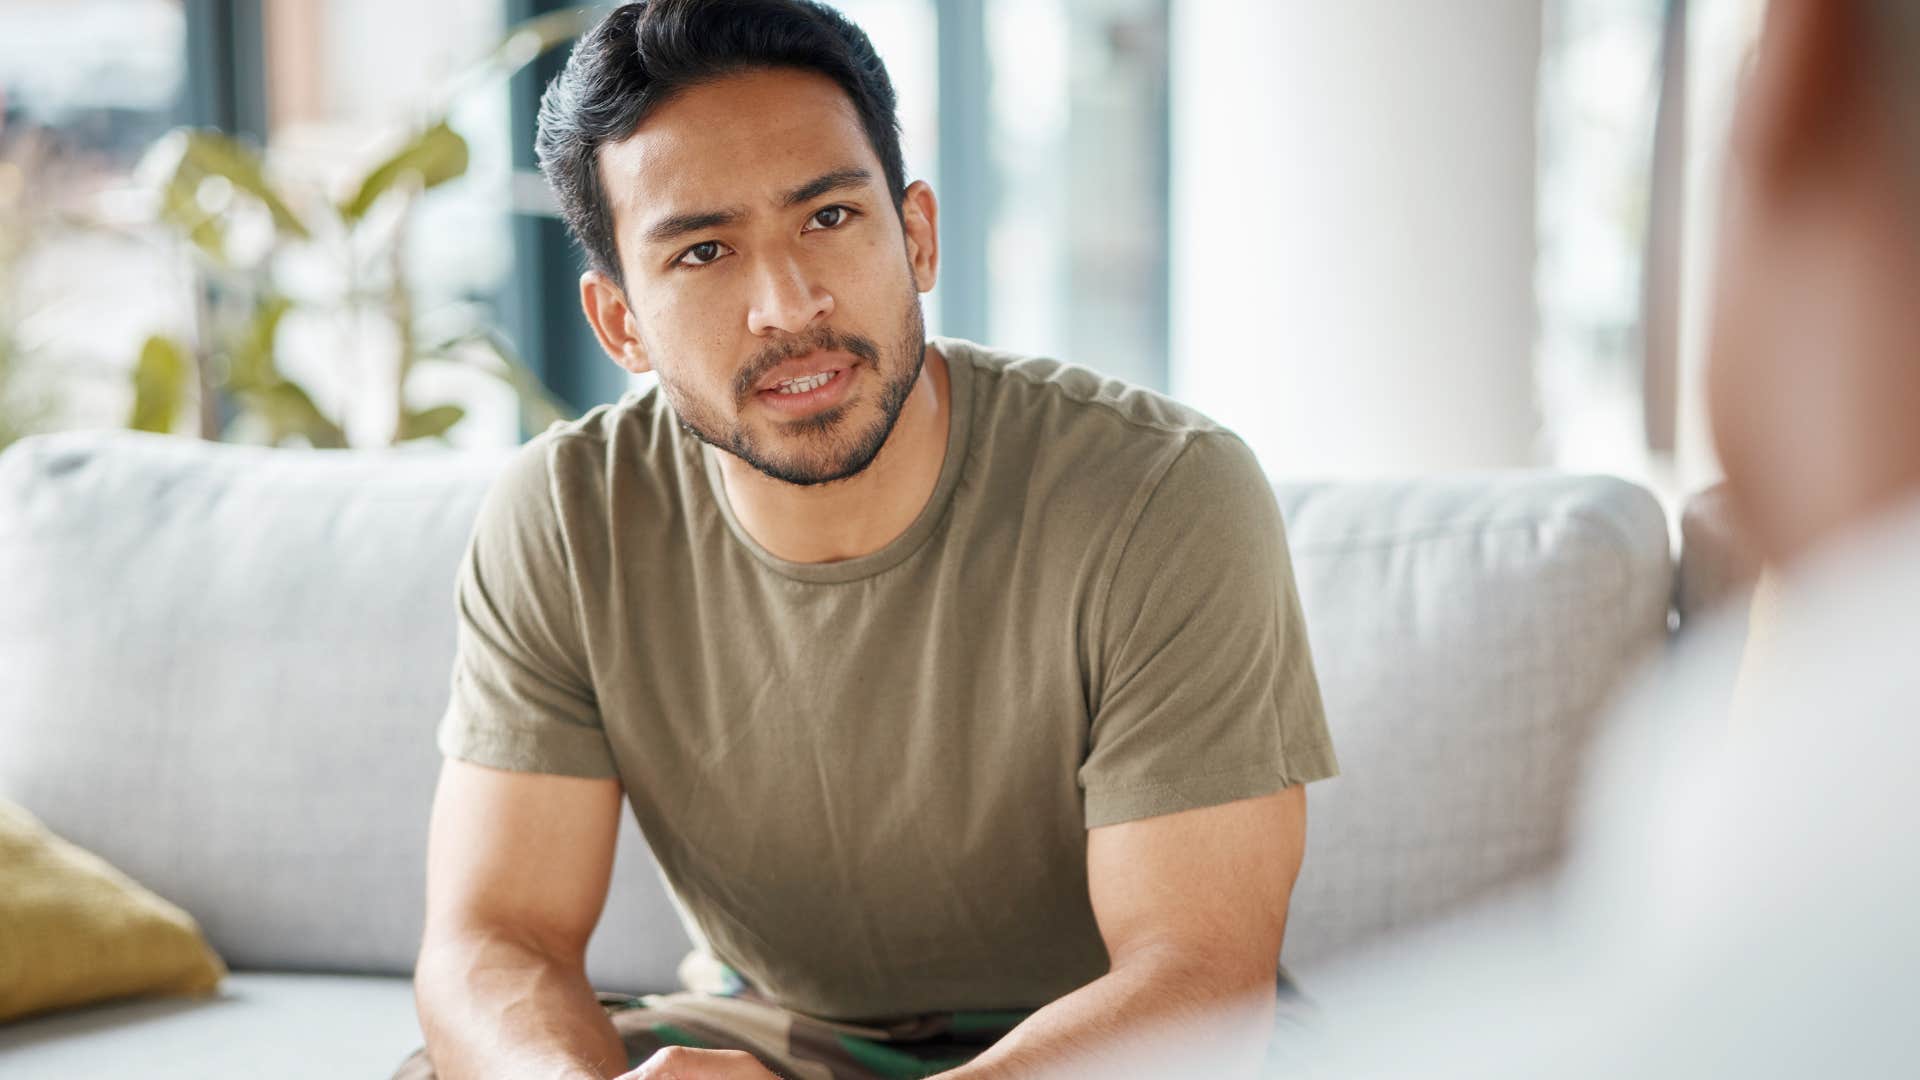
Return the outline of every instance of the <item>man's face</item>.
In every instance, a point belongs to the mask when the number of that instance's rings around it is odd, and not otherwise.
[[[805,486],[849,477],[863,470],[879,452],[921,372],[925,332],[917,293],[932,286],[930,194],[910,192],[908,217],[923,234],[910,241],[854,106],[835,82],[811,72],[777,69],[737,75],[684,91],[654,111],[628,140],[602,147],[598,165],[612,213],[625,287],[624,336],[607,332],[607,290],[600,295],[602,341],[625,367],[655,371],[680,422],[696,436],[778,480]],[[597,299],[590,289],[585,297],[592,316]]]

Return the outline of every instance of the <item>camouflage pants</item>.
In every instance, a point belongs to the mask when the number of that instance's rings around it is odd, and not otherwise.
[[[889,1080],[927,1077],[965,1064],[1030,1014],[1028,1010],[941,1013],[895,1020],[853,1023],[822,1020],[785,1010],[722,967],[717,982],[696,990],[658,995],[635,996],[599,993],[599,1000],[625,1045],[629,1068],[636,1067],[661,1048],[675,1046],[748,1051],[783,1080]],[[393,1080],[429,1080],[436,1075],[423,1047],[401,1064]],[[709,981],[689,979],[683,966],[683,981],[690,986]]]

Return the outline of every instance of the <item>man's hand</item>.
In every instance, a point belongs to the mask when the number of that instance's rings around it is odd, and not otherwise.
[[[779,1080],[778,1076],[768,1070],[751,1054],[743,1051],[698,1049],[672,1045],[657,1051],[637,1068],[619,1076],[615,1080]]]

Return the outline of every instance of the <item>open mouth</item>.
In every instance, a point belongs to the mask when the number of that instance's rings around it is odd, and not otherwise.
[[[814,413],[837,404],[847,396],[857,365],[847,365],[781,379],[756,393],[755,398],[778,412],[797,415]]]
[[[786,396],[804,393],[824,386],[838,375],[841,369],[834,369],[812,375],[784,380],[770,388],[771,392]]]

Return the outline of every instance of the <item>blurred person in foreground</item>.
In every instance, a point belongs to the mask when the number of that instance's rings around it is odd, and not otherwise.
[[[1274,496],[1246,444],[1188,407],[1088,370],[925,334],[920,304],[939,268],[937,204],[927,183],[906,181],[889,75],[863,32],[826,6],[797,0],[655,0],[616,7],[578,42],[539,111],[540,164],[586,257],[581,304],[608,357],[659,384],[535,437],[507,467],[482,506],[458,585],[459,638],[428,852],[427,924],[414,982],[427,1047],[401,1066],[401,1077],[989,1078],[1018,1076],[1176,1014],[1239,1018],[1209,1046],[1236,1046],[1251,1067],[1273,1016],[1286,908],[1304,848],[1305,785],[1336,770]],[[624,798],[696,936],[679,993],[598,995],[585,973],[586,946],[605,905]]]
[[[1767,559],[1777,587],[1765,646],[1737,665],[1743,642],[1731,626],[1694,632],[1618,705],[1614,733],[1592,768],[1567,863],[1554,880],[1315,983],[1327,1040],[1309,1076],[1530,1077],[1886,1077],[1920,1072],[1916,972],[1920,972],[1920,810],[1920,5],[1908,0],[1773,0],[1735,118],[1712,327],[1708,407],[1735,507]]]

